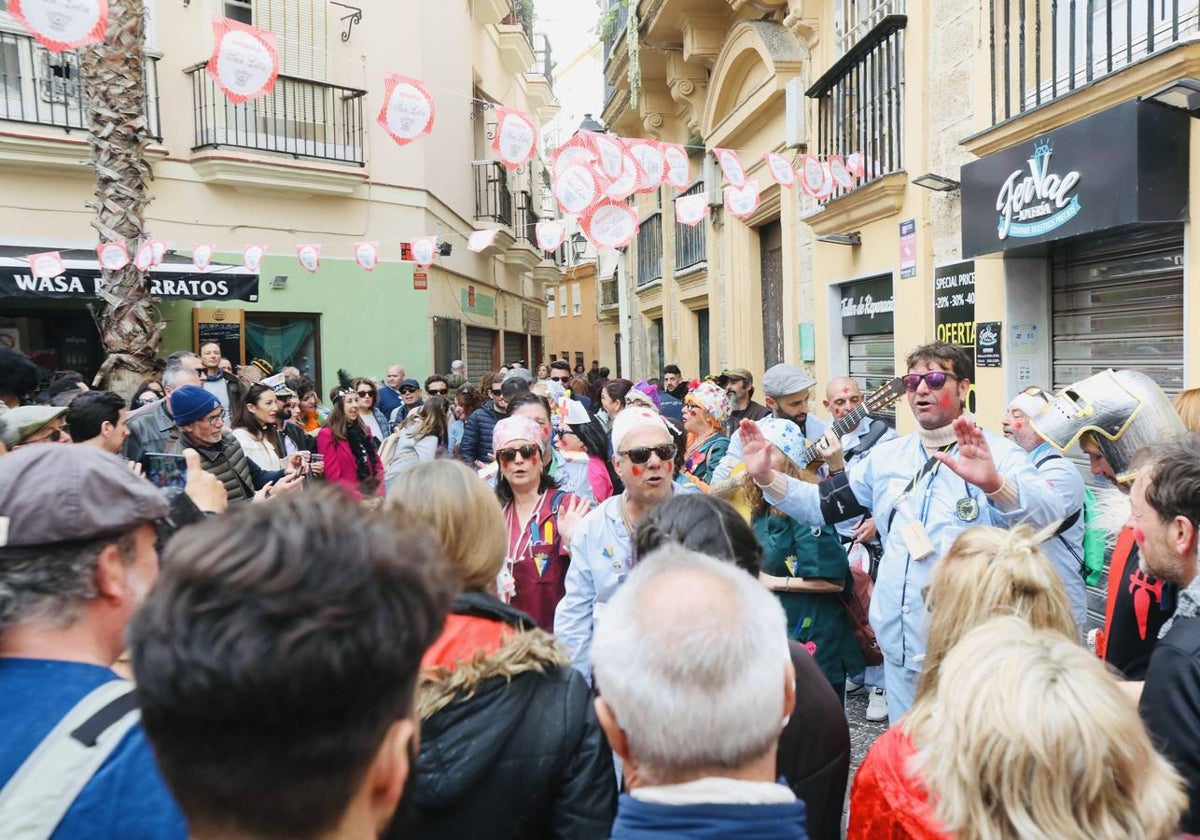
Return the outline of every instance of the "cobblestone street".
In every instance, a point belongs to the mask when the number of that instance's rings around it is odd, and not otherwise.
[[[851,742],[851,754],[850,783],[847,787],[847,807],[844,807],[843,828],[845,824],[845,814],[847,813],[850,787],[857,769],[875,739],[887,729],[887,721],[876,723],[867,721],[865,717],[870,693],[864,692],[846,697],[846,707],[849,723]]]

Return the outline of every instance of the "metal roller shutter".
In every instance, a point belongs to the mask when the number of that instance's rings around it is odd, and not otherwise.
[[[503,356],[503,362],[506,364],[521,360],[527,361],[526,336],[519,333],[505,332],[503,340],[504,349]]]
[[[1056,392],[1085,377],[1111,367],[1139,370],[1157,382],[1173,398],[1183,387],[1184,341],[1184,310],[1183,227],[1173,225],[1126,231],[1072,241],[1055,248],[1052,259],[1052,329],[1053,387]],[[1107,572],[1097,587],[1088,587],[1088,628],[1103,626]],[[1085,456],[1075,447],[1069,454],[1089,482],[1093,482]]]
[[[467,351],[467,364],[470,377],[475,383],[486,373],[497,370],[494,358],[494,345],[495,331],[474,327],[466,327]]]
[[[894,336],[890,334],[876,334],[874,335],[848,336],[849,350],[849,375],[858,382],[864,395],[869,394],[895,377]],[[876,415],[894,429],[896,425],[895,406]]]

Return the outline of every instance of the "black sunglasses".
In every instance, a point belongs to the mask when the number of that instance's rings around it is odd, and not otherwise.
[[[526,444],[519,447],[511,448],[503,448],[496,451],[496,456],[499,461],[503,463],[511,463],[515,461],[518,454],[525,460],[530,460],[536,455],[540,455],[541,452],[540,447],[532,444]]]
[[[502,396],[503,392],[502,389],[491,389],[490,393],[494,396]]]
[[[570,376],[565,376],[557,377],[552,375],[550,378],[551,381],[563,383],[570,381]]]
[[[663,444],[653,447],[637,447],[617,453],[629,458],[632,463],[640,465],[648,462],[651,454],[656,455],[660,461],[667,462],[672,461],[675,457],[677,450],[676,444]]]
[[[361,397],[374,397],[376,393],[372,390],[360,390],[356,391],[357,395]]]
[[[901,378],[904,385],[907,391],[915,392],[919,387],[923,379],[931,390],[939,390],[945,385],[947,378],[958,380],[957,376],[939,371],[932,371],[924,374],[918,374],[914,373],[906,375]]]
[[[428,389],[427,393],[431,395],[438,396],[444,396],[449,394],[448,388],[441,389]]]
[[[406,386],[399,389],[399,393],[404,394],[411,394],[417,392],[419,389],[410,386]]]

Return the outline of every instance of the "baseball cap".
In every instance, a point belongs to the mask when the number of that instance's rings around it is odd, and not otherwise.
[[[397,387],[399,389],[408,387],[420,390],[421,386],[417,379],[407,378],[401,381]]]
[[[785,363],[781,363],[773,366],[764,373],[762,384],[765,395],[774,398],[783,397],[807,391],[816,384],[816,379],[805,371],[795,366]]]
[[[726,380],[731,379],[739,379],[753,384],[753,377],[750,371],[744,368],[730,368],[723,371],[722,375]]]
[[[13,447],[34,434],[67,411],[67,406],[56,407],[50,406],[34,405],[30,406],[20,406],[4,413],[3,427],[0,431],[0,438],[7,447]]]
[[[159,490],[143,478],[132,472],[120,457],[90,446],[65,445],[61,446],[32,446],[20,449],[0,459],[0,560],[10,550],[89,540],[126,533],[138,525],[164,519],[168,514],[168,502]]]

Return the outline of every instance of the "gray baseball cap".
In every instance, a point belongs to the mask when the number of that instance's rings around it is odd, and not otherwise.
[[[11,549],[22,549],[124,534],[143,523],[152,523],[168,517],[168,503],[164,495],[148,481],[132,472],[127,462],[119,457],[90,446],[66,444],[23,447],[0,459],[0,560]]]
[[[816,379],[805,371],[795,366],[781,362],[767,370],[762,379],[762,387],[765,394],[773,398],[779,398],[803,392],[812,388],[816,383]]]

